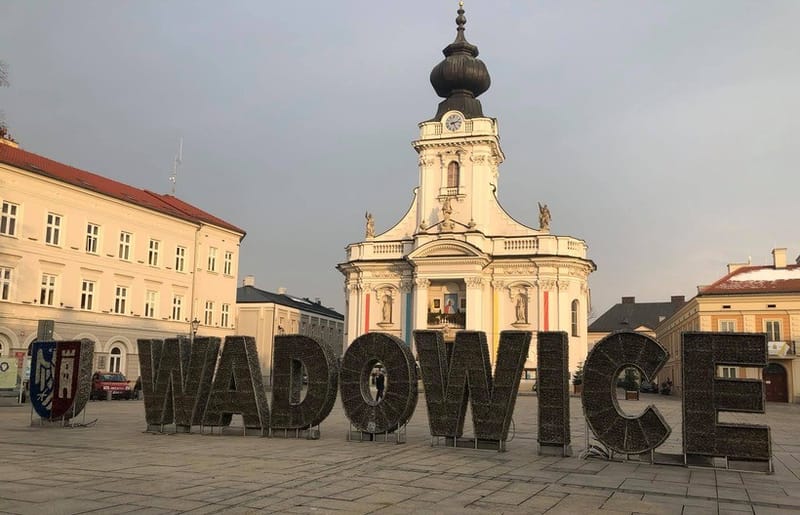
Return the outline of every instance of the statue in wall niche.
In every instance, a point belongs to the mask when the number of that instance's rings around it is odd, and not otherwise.
[[[443,231],[450,231],[453,229],[454,225],[450,218],[453,211],[450,200],[449,195],[443,200],[442,209],[443,218],[442,220],[441,227]]]
[[[527,299],[526,294],[520,293],[517,297],[515,307],[516,323],[527,323],[527,308],[526,310]]]
[[[382,323],[391,323],[392,319],[392,298],[388,293],[384,295],[382,303]]]
[[[374,238],[375,234],[374,223],[374,217],[370,212],[366,212],[365,215],[366,220],[366,224],[365,237],[368,238]]]
[[[539,216],[540,230],[549,230],[551,221],[551,214],[548,205],[539,203]]]

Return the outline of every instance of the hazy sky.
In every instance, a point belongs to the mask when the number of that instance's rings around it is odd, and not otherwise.
[[[295,295],[315,297],[340,310],[344,308],[343,279],[334,267],[345,259],[344,245],[364,238],[364,211],[374,212],[377,233],[391,227],[408,210],[418,178],[417,157],[409,142],[418,137],[417,123],[434,115],[438,101],[427,76],[455,35],[456,0],[296,2],[252,1],[38,1],[0,2],[0,58],[9,64],[11,87],[0,89],[0,106],[13,133],[24,149],[143,188],[165,193],[179,136],[185,141],[176,195],[247,230],[240,259],[240,278],[253,273],[258,287],[273,291],[282,285]],[[772,247],[787,247],[791,262],[800,251],[800,1],[678,0],[660,1],[467,0],[467,38],[479,47],[493,85],[481,98],[485,114],[499,119],[506,162],[500,168],[499,199],[513,217],[533,227],[538,224],[537,200],[550,204],[553,232],[585,239],[598,269],[590,278],[595,316],[627,294],[645,301],[666,301],[673,294],[695,295],[697,286],[717,279],[731,261],[769,262]]]

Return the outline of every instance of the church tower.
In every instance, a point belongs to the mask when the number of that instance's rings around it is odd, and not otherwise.
[[[479,96],[489,89],[491,82],[486,65],[478,58],[478,48],[465,39],[466,13],[460,4],[456,21],[456,39],[443,50],[445,58],[431,71],[430,80],[436,94],[443,98],[434,117],[419,124],[419,138],[412,144],[418,155],[419,180],[410,209],[398,223],[383,233],[375,234],[373,217],[368,212],[364,241],[347,245],[347,261],[337,267],[345,277],[347,311],[345,345],[368,331],[383,331],[399,337],[413,347],[413,329],[440,329],[450,341],[460,329],[486,331],[494,355],[502,329],[566,331],[570,336],[570,370],[575,370],[587,353],[588,275],[597,268],[587,257],[587,244],[581,239],[550,234],[551,217],[547,205],[539,204],[539,228],[532,228],[519,223],[503,210],[498,201],[500,166],[504,159],[499,140],[498,121],[484,115]],[[535,369],[534,344],[526,368]],[[536,202],[532,191],[531,206]]]

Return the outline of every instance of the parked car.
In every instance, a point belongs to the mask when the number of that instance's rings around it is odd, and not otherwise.
[[[95,372],[92,377],[92,387],[90,399],[100,400],[104,400],[108,398],[109,391],[112,399],[124,399],[128,400],[133,398],[133,389],[123,374],[112,372]]]
[[[658,393],[658,384],[643,380],[640,385],[640,392],[645,393]]]

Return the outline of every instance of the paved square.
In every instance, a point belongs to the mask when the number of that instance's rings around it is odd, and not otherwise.
[[[766,423],[772,427],[775,471],[773,475],[619,462],[538,456],[536,440],[536,396],[522,395],[517,401],[513,434],[506,453],[431,447],[423,394],[407,429],[407,444],[347,442],[348,424],[339,403],[322,426],[322,439],[315,441],[288,439],[190,434],[163,435],[147,434],[142,401],[90,402],[86,416],[89,427],[63,428],[29,427],[29,406],[0,408],[0,513],[34,514],[89,513],[529,513],[567,514],[586,513],[768,514],[800,511],[800,450],[794,430],[800,420],[800,405],[768,404],[767,415],[726,415],[726,420]],[[680,404],[676,398],[643,394],[640,401],[620,401],[631,415],[655,401],[673,430],[661,452],[679,452],[681,443]],[[571,398],[572,445],[577,455],[586,446],[580,399]]]

